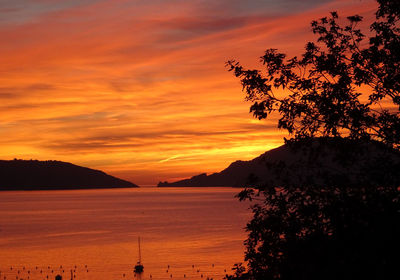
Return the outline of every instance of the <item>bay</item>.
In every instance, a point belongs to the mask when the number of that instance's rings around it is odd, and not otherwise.
[[[222,279],[225,274],[229,272],[234,263],[242,262],[244,249],[243,240],[247,237],[244,228],[250,217],[247,203],[240,202],[233,196],[240,190],[231,188],[141,188],[133,189],[8,192],[0,192],[0,279],[54,279],[55,275],[60,274],[66,279],[71,279],[71,273],[78,280],[91,279],[105,280],[116,279],[206,279]],[[140,275],[133,274],[133,267],[138,259],[138,247],[137,240],[140,235],[141,241],[142,261],[144,265],[144,273]]]

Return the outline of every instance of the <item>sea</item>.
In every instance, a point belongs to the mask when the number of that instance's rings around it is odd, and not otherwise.
[[[43,280],[54,279],[56,275],[61,275],[62,279],[83,280],[154,279],[222,279],[226,274],[230,274],[234,264],[243,262],[245,248],[243,243],[247,235],[245,227],[251,216],[248,202],[240,202],[234,196],[241,190],[233,188],[208,187],[204,188],[145,188],[123,189],[69,190],[39,191],[0,191],[0,280],[15,279]],[[132,272],[139,258],[138,238],[140,237],[141,259],[145,271],[139,275]]]

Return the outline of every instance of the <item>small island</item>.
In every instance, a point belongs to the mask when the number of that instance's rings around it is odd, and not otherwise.
[[[49,190],[72,189],[93,189],[116,188],[137,188],[138,186],[128,181],[117,178],[107,174],[101,171],[79,166],[66,162],[50,160],[51,161],[23,160],[15,159],[13,160],[0,160],[0,191],[15,190]]]

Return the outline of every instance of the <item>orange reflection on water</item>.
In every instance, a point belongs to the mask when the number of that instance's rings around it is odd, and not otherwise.
[[[137,237],[141,235],[142,259],[145,269],[140,279],[205,279],[209,278],[220,279],[225,275],[225,270],[229,271],[233,264],[243,260],[243,241],[246,235],[243,229],[249,217],[249,212],[246,204],[240,203],[233,197],[239,190],[227,188],[194,188],[160,189],[113,190],[40,191],[36,192],[1,192],[0,197],[0,245],[1,251],[0,260],[1,280],[5,276],[9,279],[29,279],[53,279],[58,274],[63,275],[63,279],[70,279],[71,268],[77,279],[134,279],[133,267],[138,257]]]

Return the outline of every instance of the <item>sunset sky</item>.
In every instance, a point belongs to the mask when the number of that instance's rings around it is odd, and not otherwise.
[[[337,10],[343,16],[357,14],[371,16],[376,7],[374,0],[112,0],[0,0],[0,159],[21,159],[60,160],[101,170],[143,186],[156,184],[162,180],[172,181],[205,172],[218,172],[236,160],[248,160],[283,143],[284,131],[279,131],[273,118],[267,121],[257,121],[248,113],[250,104],[245,102],[239,81],[225,67],[226,60],[235,59],[250,67],[260,67],[259,58],[267,48],[277,48],[291,55],[300,54],[306,41],[314,38],[310,30],[310,21],[327,15],[329,11]]]

